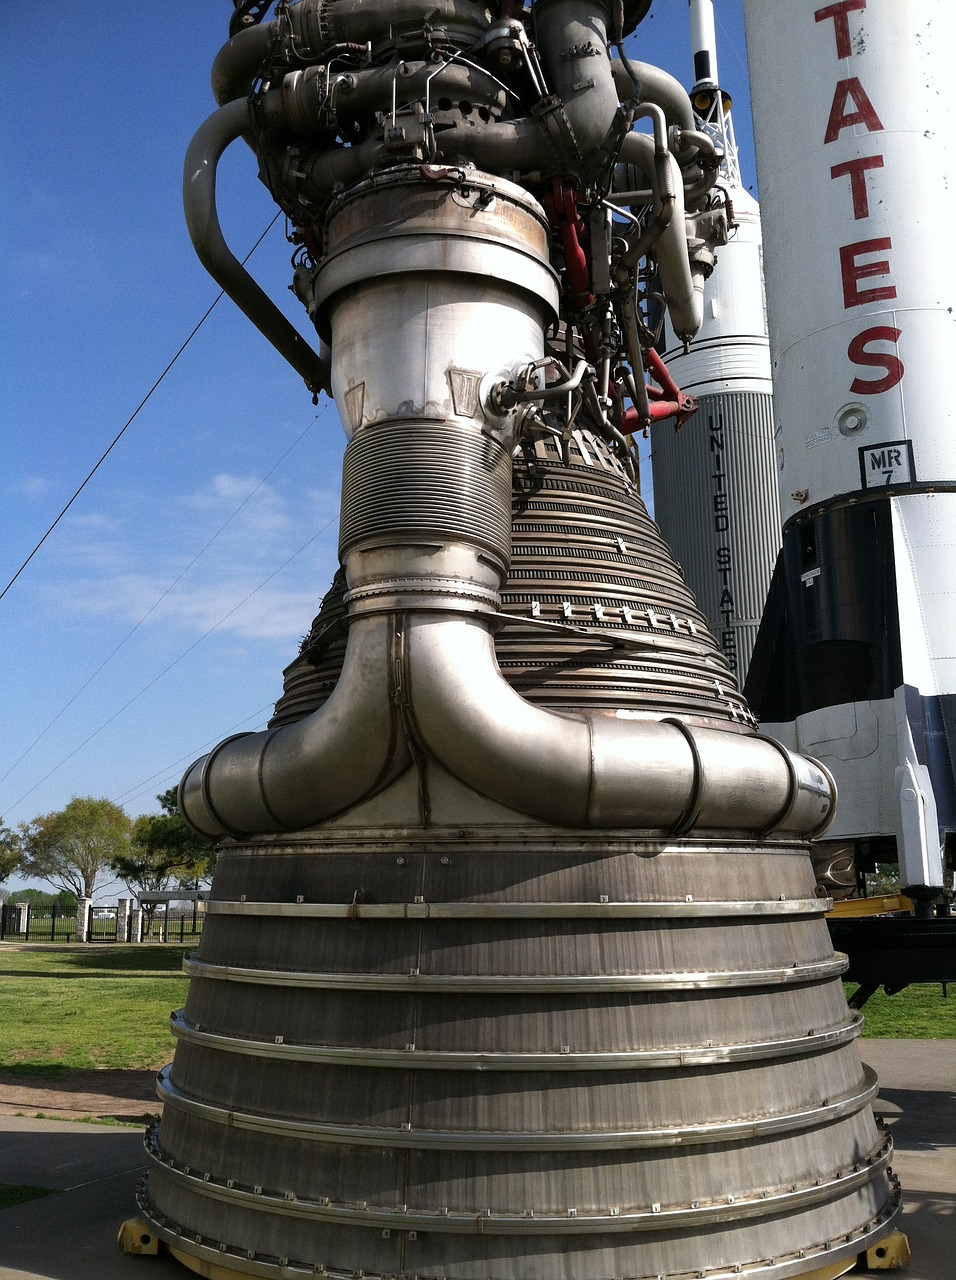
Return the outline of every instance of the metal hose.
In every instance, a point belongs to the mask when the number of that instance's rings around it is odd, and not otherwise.
[[[245,99],[236,99],[222,107],[202,124],[187,149],[183,179],[183,203],[188,230],[197,254],[209,273],[277,350],[300,375],[314,394],[329,387],[330,370],[328,360],[313,350],[231,252],[223,235],[216,207],[216,180],[218,163],[226,148],[250,127],[249,105]]]
[[[647,176],[653,187],[657,213],[649,233],[633,243],[626,256],[631,263],[653,246],[659,266],[662,286],[674,332],[681,338],[692,337],[699,331],[703,318],[702,291],[698,289],[687,257],[683,181],[675,160],[670,154],[661,156],[653,139],[646,134],[630,133],[624,139],[620,154],[621,160],[638,168]]]

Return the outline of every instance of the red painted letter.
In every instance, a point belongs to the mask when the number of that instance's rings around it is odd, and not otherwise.
[[[862,290],[857,286],[860,280],[868,277],[889,275],[890,265],[887,259],[880,259],[874,262],[859,263],[855,260],[861,255],[890,250],[893,244],[888,236],[854,243],[840,248],[841,271],[843,287],[844,305],[847,309],[867,303],[897,297],[897,292],[894,285],[881,286]]]
[[[847,14],[851,11],[860,11],[866,9],[866,0],[839,0],[839,2],[828,5],[816,11],[814,16],[817,23],[832,18],[834,22],[834,29],[836,41],[836,49],[838,58],[847,58],[851,56],[851,51],[849,29]]]
[[[880,155],[861,157],[831,167],[831,179],[849,175],[853,205],[854,218],[858,220],[869,216],[867,187],[865,174],[868,170],[884,168],[884,158]]]
[[[852,393],[860,395],[874,395],[888,391],[902,380],[905,371],[902,361],[894,354],[866,350],[869,342],[888,342],[896,345],[901,335],[900,329],[887,326],[876,326],[863,331],[852,339],[847,350],[848,357],[855,364],[886,369],[884,376],[877,379],[867,379],[855,378],[850,387]]]
[[[853,77],[839,81],[835,90],[825,136],[825,143],[828,144],[836,140],[844,129],[857,124],[862,124],[870,132],[883,131],[883,126],[858,78]],[[857,110],[847,113],[846,108],[851,100]]]

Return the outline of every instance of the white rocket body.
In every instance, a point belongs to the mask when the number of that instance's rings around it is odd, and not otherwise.
[[[687,352],[666,324],[663,357],[680,388],[701,401],[697,414],[677,434],[669,421],[652,427],[652,454],[656,518],[741,685],[748,668],[780,543],[780,518],[777,491],[770,356],[763,282],[760,210],[754,198],[742,187],[731,119],[718,80],[712,0],[690,0],[690,26],[695,82],[691,101],[717,100],[702,123],[724,154],[723,177],[736,225],[727,244],[718,249],[716,266],[705,287],[703,326]]]
[[[687,353],[667,326],[664,359],[681,388],[701,401],[697,414],[677,434],[667,421],[652,427],[652,453],[656,517],[731,667],[742,684],[747,671],[780,543],[780,519],[777,495],[770,357],[761,276],[761,226],[758,206],[749,194],[738,188],[731,190],[737,227],[728,243],[719,250],[715,271],[706,284],[702,329]]]
[[[764,729],[827,762],[837,779],[841,798],[831,838],[872,844],[894,837],[904,884],[934,888],[942,883],[941,841],[956,830],[956,440],[950,368],[956,345],[956,262],[949,249],[954,143],[943,117],[956,12],[946,0],[785,0],[781,3],[744,0],[762,213],[784,545],[747,689]]]

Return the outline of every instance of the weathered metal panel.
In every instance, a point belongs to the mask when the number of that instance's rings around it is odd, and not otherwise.
[[[772,400],[769,390],[713,390],[715,380],[709,379],[697,414],[677,435],[665,424],[652,432],[655,516],[728,662],[741,685],[746,675],[780,544],[780,530]]]

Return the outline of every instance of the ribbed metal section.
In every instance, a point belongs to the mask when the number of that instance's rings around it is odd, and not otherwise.
[[[344,572],[339,568],[296,658],[283,672],[284,688],[268,727],[275,728],[295,721],[312,712],[330,696],[340,675],[344,659],[347,640],[344,597],[346,586]]]
[[[511,460],[501,446],[487,435],[454,424],[403,420],[380,424],[357,433],[347,447],[344,461],[339,552],[341,558],[358,542],[384,538],[406,541],[410,538],[448,538],[477,544],[506,565],[511,537],[506,515],[511,482]]]
[[[571,441],[569,465],[564,464],[552,439],[537,439],[515,459],[512,496],[511,569],[501,596],[504,624],[496,635],[496,654],[505,678],[530,701],[553,708],[630,708],[705,722],[752,724],[752,719],[730,671],[667,546],[623,468],[606,444],[590,432],[576,432]],[[285,690],[270,728],[314,711],[330,694],[344,654],[340,622],[342,582],[325,599],[299,657],[285,672]],[[414,516],[433,529],[440,517],[416,511]],[[377,434],[369,431],[353,440],[350,451],[363,439]]]
[[[445,843],[398,831],[355,853],[343,831],[321,859],[305,841],[225,850],[185,1010],[173,1018],[178,1052],[159,1082],[165,1118],[146,1143],[151,1166],[147,1215],[173,1245],[188,1223],[188,1252],[277,1277],[285,1266],[380,1277],[643,1277],[735,1268],[782,1277],[798,1231],[806,1269],[857,1251],[895,1207],[887,1188],[888,1146],[869,1109],[876,1083],[855,1052],[859,1019],[849,1013],[803,848],[745,844],[661,846],[608,839],[586,851],[558,838],[551,850],[515,848],[488,835],[451,855]]]
[[[864,1084],[822,1105],[804,1106],[791,1113],[723,1122],[602,1130],[550,1130],[545,1133],[510,1133],[463,1130],[457,1123],[454,1128],[419,1128],[318,1121],[267,1118],[256,1112],[243,1112],[193,1100],[173,1086],[167,1068],[159,1075],[159,1097],[180,1111],[219,1125],[325,1143],[355,1144],[419,1150],[447,1148],[498,1151],[505,1136],[513,1149],[551,1152],[612,1147],[630,1149],[734,1141],[818,1126],[856,1113],[873,1100],[877,1091],[876,1074],[864,1067]]]
[[[677,434],[668,423],[651,428],[655,518],[727,659],[742,685],[749,663],[781,539],[771,395],[767,392],[735,391],[701,396],[699,413]]]
[[[511,570],[502,594],[502,612],[527,622],[513,622],[496,634],[496,652],[504,676],[527,700],[556,708],[630,708],[693,719],[753,723],[732,675],[656,524],[649,518],[640,496],[605,442],[590,432],[575,432],[565,464],[552,437],[538,439],[515,459]]]

